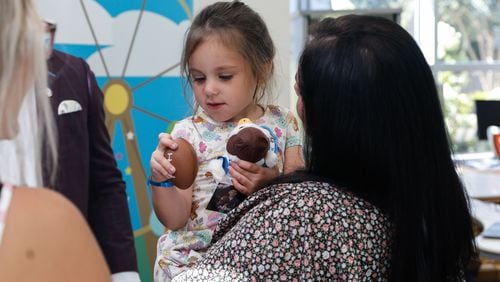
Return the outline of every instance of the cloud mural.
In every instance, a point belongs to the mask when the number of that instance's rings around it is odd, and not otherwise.
[[[43,18],[55,20],[57,24],[56,43],[90,45],[94,45],[94,41],[90,27],[87,23],[86,15],[82,6],[82,2],[92,25],[96,36],[100,45],[109,45],[113,43],[112,24],[113,18],[100,4],[95,1],[89,0],[63,0],[36,0],[39,14]]]
[[[131,51],[126,71],[126,75],[136,77],[153,76],[158,74],[170,67],[179,63],[181,56],[184,35],[190,24],[190,22],[186,20],[177,24],[169,19],[155,13],[144,11],[141,20],[132,49],[131,45],[133,34],[141,11],[134,10],[122,13],[112,20],[114,39],[113,45],[101,50],[111,76],[118,77],[122,75],[124,67],[129,50]],[[95,53],[86,60],[92,67],[97,76],[107,76],[99,54]],[[179,76],[179,66],[163,76]],[[167,40],[158,40],[162,38]]]
[[[85,59],[94,72],[105,97],[106,126],[110,135],[118,167],[122,173],[125,182],[138,259],[138,266],[142,281],[152,281],[152,267],[156,253],[157,236],[164,231],[151,208],[149,189],[145,184],[146,175],[149,170],[149,156],[157,144],[158,133],[170,130],[175,122],[190,114],[191,110],[184,96],[184,82],[179,73],[179,67],[166,71],[180,62],[185,33],[190,25],[189,21],[192,11],[192,0],[167,1],[161,0],[63,0],[37,0],[38,9],[42,17],[55,20],[59,24],[54,48]],[[94,34],[101,48],[97,49]]]

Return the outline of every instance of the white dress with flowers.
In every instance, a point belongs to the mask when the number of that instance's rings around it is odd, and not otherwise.
[[[192,144],[197,154],[199,169],[193,188],[193,194],[191,215],[184,227],[176,231],[168,230],[159,238],[157,246],[157,255],[154,270],[154,281],[167,281],[193,264],[205,253],[211,241],[213,232],[217,224],[225,214],[207,209],[208,204],[218,185],[211,171],[210,162],[226,154],[225,146],[230,132],[235,128],[237,122],[218,122],[208,117],[204,111],[200,110],[198,114],[179,121],[175,126],[171,134],[173,138],[184,138]],[[278,141],[278,168],[281,174],[284,168],[284,153],[287,148],[302,145],[299,129],[295,116],[287,109],[277,106],[267,106],[262,117],[252,121],[258,125],[264,125],[272,130]]]

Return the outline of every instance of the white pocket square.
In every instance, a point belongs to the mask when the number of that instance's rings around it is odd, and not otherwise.
[[[83,110],[82,109],[81,105],[76,101],[74,100],[65,100],[61,102],[58,107],[58,115],[61,115],[79,111]]]

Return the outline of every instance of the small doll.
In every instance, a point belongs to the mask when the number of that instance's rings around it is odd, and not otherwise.
[[[269,167],[273,167],[277,164],[278,158],[278,149],[276,141],[276,137],[268,127],[257,125],[247,118],[244,118],[239,121],[237,126],[230,132],[226,147],[227,155],[218,158],[210,163],[211,171],[217,181],[231,184],[230,179],[227,174],[229,163],[232,161],[243,160],[256,163],[258,165]]]
[[[262,166],[270,167],[274,167],[278,160],[277,155],[278,147],[277,149],[276,139],[271,130],[264,126],[258,126],[245,117],[239,121],[237,127],[230,133],[226,148],[230,161],[235,161],[239,159],[255,163]]]
[[[251,119],[244,118],[239,121],[237,126],[230,132],[226,147],[227,154],[211,161],[209,165],[209,170],[218,184],[217,188],[207,206],[207,209],[225,213],[231,210],[244,200],[246,196],[237,191],[232,184],[231,178],[228,173],[229,162],[243,160],[255,163],[260,166],[273,167],[277,164],[278,156],[277,137],[273,134],[271,130],[264,126],[259,126],[249,120]]]

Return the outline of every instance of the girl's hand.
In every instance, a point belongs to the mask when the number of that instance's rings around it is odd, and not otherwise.
[[[169,148],[173,150],[176,150],[178,146],[172,139],[171,134],[164,133],[160,133],[158,137],[159,141],[158,145],[153,153],[152,153],[150,162],[151,174],[151,180],[158,182],[162,182],[172,178],[174,178],[175,168],[164,156],[166,148]]]
[[[279,174],[277,167],[272,168],[268,168],[257,165],[254,163],[241,160],[236,161],[238,162],[232,162],[229,168],[229,173],[232,178],[232,184],[238,191],[247,196],[255,192],[264,186],[268,182],[273,179],[277,177]]]

